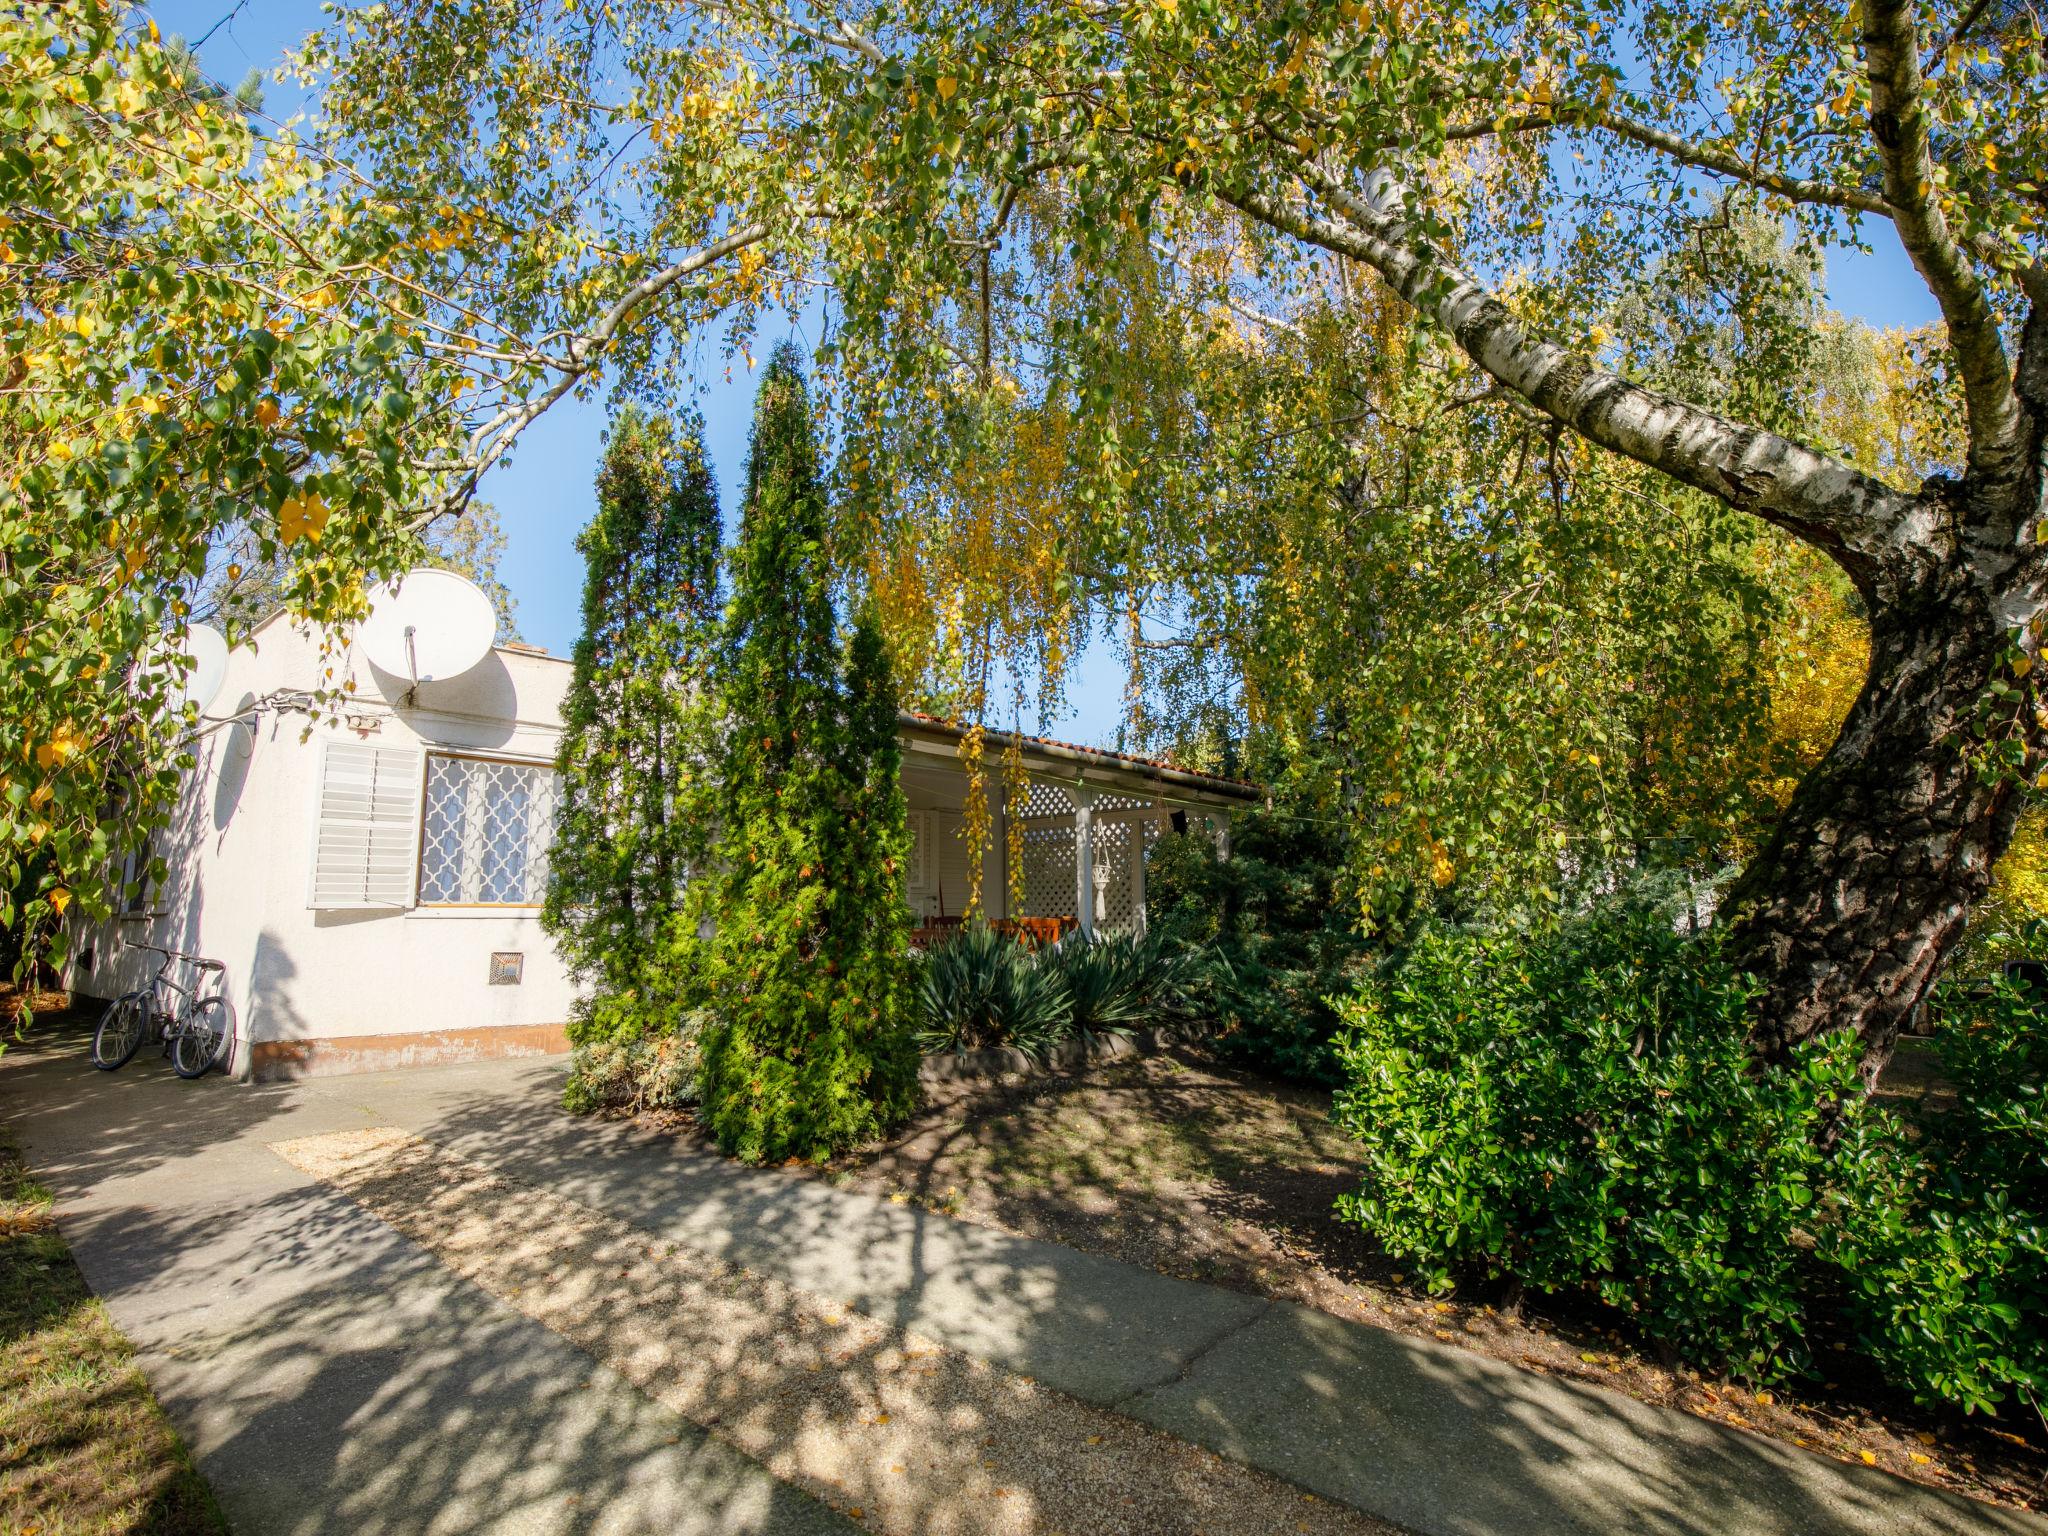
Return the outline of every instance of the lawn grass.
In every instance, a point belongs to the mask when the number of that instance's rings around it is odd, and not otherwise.
[[[185,1536],[226,1531],[213,1498],[101,1303],[89,1290],[50,1218],[50,1195],[31,1178],[15,1139],[0,1127],[0,1531],[18,1536],[110,1536],[115,1533]]]

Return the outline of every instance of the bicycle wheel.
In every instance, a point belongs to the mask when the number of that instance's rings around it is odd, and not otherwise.
[[[144,1040],[148,1028],[149,994],[138,992],[124,995],[111,1002],[103,1013],[95,1030],[91,1050],[93,1064],[101,1070],[111,1071],[119,1068],[132,1058]]]
[[[234,1031],[232,1009],[223,997],[208,997],[196,1003],[178,1026],[172,1045],[172,1064],[178,1075],[189,1080],[199,1078],[217,1064],[225,1064],[232,1050]]]

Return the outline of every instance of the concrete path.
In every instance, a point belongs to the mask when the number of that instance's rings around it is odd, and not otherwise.
[[[23,1137],[88,1280],[106,1299],[239,1531],[842,1531],[862,1528],[802,1475],[603,1342],[548,1323],[547,1307],[500,1287],[431,1222],[281,1146],[377,1129],[491,1193],[476,1217],[530,1189],[657,1246],[679,1273],[696,1261],[851,1310],[869,1327],[918,1340],[1142,1435],[1162,1433],[1224,1457],[1216,1477],[1271,1491],[1271,1479],[1428,1536],[1492,1533],[2044,1533],[2048,1524],[1608,1393],[1285,1303],[1264,1302],[776,1173],[744,1170],[628,1128],[571,1120],[556,1110],[557,1063],[496,1063],[259,1087],[182,1083],[147,1058],[112,1076],[93,1072],[73,1039],[0,1055],[0,1113]],[[1189,1510],[1131,1513],[1129,1529],[1199,1529]]]

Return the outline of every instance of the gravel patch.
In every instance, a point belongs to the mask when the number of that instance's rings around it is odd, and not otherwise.
[[[668,1408],[757,1459],[776,1477],[808,1490],[871,1530],[910,1536],[1110,1536],[1231,1536],[1301,1532],[1390,1536],[1394,1528],[1293,1486],[782,1282],[677,1245],[538,1187],[511,1181],[402,1131],[370,1128],[279,1143],[274,1150],[294,1167],[338,1189],[486,1292],[578,1346]]]

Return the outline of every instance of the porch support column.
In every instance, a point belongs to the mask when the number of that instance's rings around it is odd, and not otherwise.
[[[1128,834],[1131,840],[1129,852],[1129,876],[1133,918],[1133,932],[1141,937],[1147,930],[1145,853],[1147,846],[1147,828],[1163,811],[1156,803],[1150,808],[1152,815],[1136,817],[1128,822]]]
[[[1071,791],[1075,806],[1075,827],[1076,915],[1082,935],[1091,939],[1095,936],[1094,900],[1094,812],[1097,793],[1091,786],[1075,785]]]
[[[1010,868],[1009,861],[1009,821],[1012,814],[1007,786],[999,783],[990,820],[990,846],[983,854],[983,914],[992,920],[1006,920],[1016,915],[1009,911]],[[989,868],[992,859],[995,871],[994,890],[990,891]]]

